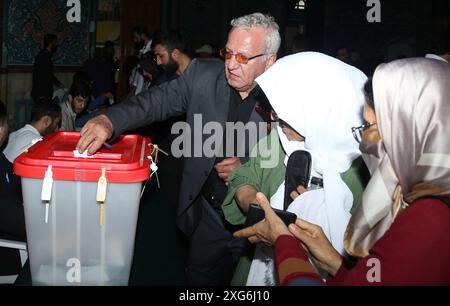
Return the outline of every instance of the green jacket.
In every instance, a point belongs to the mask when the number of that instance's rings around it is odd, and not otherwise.
[[[236,192],[241,186],[248,185],[252,185],[259,191],[263,193],[270,199],[277,191],[280,185],[284,182],[286,169],[284,163],[286,156],[280,144],[278,134],[279,133],[273,132],[261,140],[253,151],[249,162],[234,170],[229,177],[229,191],[223,203],[222,208],[224,212],[226,220],[233,225],[241,225],[245,223],[246,216],[240,208],[234,197]],[[270,160],[260,156],[269,156],[274,158],[274,162],[273,167],[265,168],[261,166],[262,162]],[[275,144],[273,151],[271,147]]]
[[[260,141],[252,153],[252,157],[249,162],[238,168],[233,171],[229,178],[229,191],[222,206],[225,217],[228,222],[234,225],[241,225],[245,223],[246,216],[237,203],[234,196],[238,188],[245,185],[251,185],[264,194],[269,199],[275,194],[285,179],[286,168],[284,162],[286,157],[279,140],[278,133],[272,132],[270,135]],[[341,175],[343,180],[352,192],[354,200],[353,207],[352,214],[361,200],[363,191],[369,180],[370,176],[362,158],[358,158],[353,163],[350,169]],[[238,286],[245,285],[250,268],[253,256],[254,249],[253,247],[243,254],[236,268],[234,276],[231,284]],[[274,167],[266,168],[261,167],[263,163],[268,161],[271,156],[276,161]],[[270,156],[265,158],[261,156]]]

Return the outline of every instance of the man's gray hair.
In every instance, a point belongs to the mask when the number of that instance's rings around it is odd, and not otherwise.
[[[281,38],[279,32],[279,27],[272,16],[259,13],[254,13],[252,14],[246,15],[232,20],[230,25],[234,28],[247,28],[260,27],[266,29],[267,33],[266,40],[266,47],[265,54],[276,54],[280,48],[281,42]]]

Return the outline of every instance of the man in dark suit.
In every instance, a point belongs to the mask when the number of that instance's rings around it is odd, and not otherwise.
[[[44,37],[43,48],[38,54],[35,59],[33,68],[33,72],[32,87],[31,96],[36,103],[40,98],[45,97],[51,99],[53,98],[54,85],[58,87],[63,87],[63,84],[55,77],[53,69],[53,63],[51,57],[56,52],[57,48],[57,36],[53,34],[46,34]]]
[[[225,60],[225,65],[221,61],[214,59],[194,60],[179,78],[131,98],[119,105],[110,109],[104,114],[91,120],[82,130],[82,136],[77,147],[78,151],[93,154],[109,139],[114,139],[124,132],[148,124],[185,113],[187,118],[187,126],[193,133],[186,138],[192,145],[192,151],[198,152],[210,135],[196,135],[195,131],[199,129],[203,132],[203,126],[198,127],[198,117],[205,124],[215,122],[224,127],[226,122],[237,123],[262,122],[263,120],[255,110],[258,93],[255,79],[274,64],[280,44],[279,28],[272,17],[257,13],[234,19],[226,47],[221,53]],[[233,156],[219,155],[208,158],[204,152],[201,157],[192,157],[186,153],[182,178],[177,225],[190,239],[190,246],[187,271],[188,282],[192,285],[228,285],[233,272],[233,239],[229,225],[224,220],[221,205],[227,192],[226,182],[231,171],[247,161],[252,148],[248,146],[239,149],[239,144],[242,140],[226,130],[221,145],[223,149],[231,143],[238,143],[238,150],[246,152],[239,159],[236,149]],[[188,151],[186,144],[183,149]],[[198,141],[198,136],[203,142]]]

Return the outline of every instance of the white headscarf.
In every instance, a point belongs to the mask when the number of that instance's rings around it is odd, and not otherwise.
[[[361,148],[366,153],[364,157],[372,176],[362,198],[362,202],[350,221],[345,239],[346,250],[350,255],[362,258],[368,256],[370,250],[384,235],[402,212],[406,209],[407,205],[424,196],[447,194],[450,190],[450,123],[448,119],[450,115],[450,66],[443,62],[420,58],[411,58],[380,65],[375,72],[373,80],[375,111],[381,140],[373,144],[363,142]]]
[[[301,207],[303,202],[309,202],[320,201],[326,212],[319,212],[325,219],[321,225],[334,246],[339,252],[344,253],[343,238],[350,216],[350,212],[353,202],[353,197],[351,192],[342,180],[340,175],[349,170],[354,160],[360,156],[359,145],[352,136],[351,128],[362,125],[362,114],[364,102],[363,87],[368,78],[361,71],[336,59],[323,54],[312,52],[304,52],[283,58],[256,80],[265,93],[277,115],[305,138],[304,148],[313,156],[313,167],[312,172],[322,176],[324,183],[324,190],[316,198],[313,192],[308,192],[297,198],[291,206]],[[286,147],[288,140],[282,131],[279,135],[287,154],[293,153]],[[300,219],[305,217],[299,214]]]

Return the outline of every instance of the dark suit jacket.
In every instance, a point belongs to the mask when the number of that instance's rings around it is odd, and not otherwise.
[[[36,101],[41,97],[47,97],[51,99],[53,98],[53,86],[55,85],[60,86],[61,84],[54,74],[54,70],[53,63],[51,58],[51,54],[45,48],[39,52],[35,59],[35,62],[33,68],[33,75],[31,97]]]
[[[191,135],[184,135],[191,138],[192,152],[195,148],[194,131],[194,115],[202,114],[203,126],[208,122],[219,122],[223,127],[228,118],[231,88],[228,84],[225,75],[223,62],[215,59],[204,59],[193,61],[181,77],[133,97],[115,107],[109,109],[106,113],[114,125],[114,139],[127,130],[132,130],[142,126],[186,113],[186,120],[192,131]],[[181,187],[177,222],[180,229],[188,235],[192,234],[199,220],[201,212],[199,205],[192,205],[200,195],[201,189],[213,168],[216,157],[198,157],[185,158]],[[253,111],[249,121],[262,122],[263,120],[256,111]],[[202,143],[212,135],[202,135]],[[250,153],[252,147],[245,150]],[[243,163],[249,160],[244,158]]]

